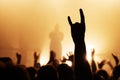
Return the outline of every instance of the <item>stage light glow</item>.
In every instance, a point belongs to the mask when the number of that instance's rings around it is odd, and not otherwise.
[[[94,49],[93,45],[88,45],[86,48],[87,52],[87,56],[86,57],[89,63],[90,63],[92,58],[91,55],[92,50]]]
[[[70,67],[72,66],[72,62],[68,60],[67,62],[66,60],[66,64]]]
[[[48,53],[44,51],[44,53],[43,51],[40,55],[40,60],[39,61],[41,66],[42,66],[46,65],[49,59],[49,55],[47,54]]]

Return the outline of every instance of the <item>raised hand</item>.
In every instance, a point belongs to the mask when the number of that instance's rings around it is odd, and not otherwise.
[[[21,54],[17,53],[16,52],[17,64],[20,64],[21,60]]]
[[[119,63],[119,60],[117,56],[113,54],[112,55],[113,59],[114,58],[116,65],[116,67]]]
[[[39,54],[38,56],[36,52],[34,52],[34,59],[36,62],[39,58]]]
[[[93,47],[91,54],[92,59],[91,64],[91,69],[94,74],[97,70],[97,67],[94,59],[95,49]]]
[[[34,67],[36,67],[38,59],[39,59],[39,53],[37,56],[37,52],[34,52]]]
[[[67,62],[65,61],[69,60],[73,62],[73,58],[74,56],[73,52],[68,52],[70,53],[67,53],[68,60],[64,55],[63,58],[61,61],[63,62]]]
[[[77,22],[73,24],[70,18],[70,16],[68,16],[68,21],[70,25],[71,29],[71,33],[73,41],[75,45],[75,49],[74,54],[75,52],[74,56],[75,54],[74,58],[75,56],[74,60],[74,63],[73,63],[75,67],[74,66],[75,76],[75,80],[92,80],[92,75],[88,61],[86,59],[86,47],[84,39],[85,35],[85,22],[84,15],[82,9],[80,9],[80,13],[81,21],[79,22]]]
[[[70,25],[71,29],[71,33],[73,41],[75,45],[75,56],[76,58],[74,59],[86,59],[86,46],[84,41],[85,33],[85,22],[84,15],[82,9],[79,10],[80,12],[81,21],[79,22],[77,22],[73,24],[70,18],[70,16],[68,16],[68,21]]]
[[[98,68],[101,69],[102,69],[103,65],[104,66],[106,62],[106,60],[102,60],[99,64],[98,62]]]
[[[79,40],[81,40],[81,38],[84,39],[85,29],[85,22],[84,15],[82,9],[79,10],[80,12],[81,21],[79,22],[77,22],[73,24],[71,20],[70,16],[68,16],[68,21],[71,27],[71,33],[73,40],[75,44],[79,43]]]
[[[68,54],[67,52],[68,60],[69,60],[73,62],[73,55],[74,57],[73,52],[69,52]]]

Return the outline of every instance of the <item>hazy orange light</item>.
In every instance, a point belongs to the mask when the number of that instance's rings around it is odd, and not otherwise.
[[[42,66],[46,65],[46,58],[44,57],[40,57],[43,59],[40,59],[40,65]]]
[[[40,60],[39,61],[41,65],[42,66],[46,65],[49,59],[49,55],[47,53],[49,52],[44,52],[47,50],[43,51],[40,55]]]

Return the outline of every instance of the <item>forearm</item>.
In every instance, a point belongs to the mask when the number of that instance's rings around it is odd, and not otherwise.
[[[80,44],[75,44],[75,68],[74,66],[75,74],[75,80],[92,80],[92,76],[89,64],[87,60],[86,59],[86,48],[84,40],[82,43],[82,40]]]
[[[75,68],[74,66],[75,73],[75,77],[76,79],[74,80],[81,80],[79,79],[84,80],[86,80],[84,76],[85,74],[87,77],[85,69],[86,70],[87,70],[85,65],[86,63],[86,48],[85,44],[84,39],[82,39],[78,42],[80,43],[75,44]]]
[[[34,67],[36,67],[37,61],[38,60],[34,60]]]
[[[19,58],[17,61],[17,64],[20,64],[21,62],[21,60]]]
[[[81,41],[80,39],[78,43],[75,43],[75,59],[79,61],[81,60],[79,59],[85,59],[86,57],[86,47],[84,39],[81,39]]]

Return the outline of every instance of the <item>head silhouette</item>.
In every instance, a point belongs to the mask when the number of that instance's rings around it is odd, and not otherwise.
[[[50,65],[45,65],[47,66],[42,66],[38,72],[38,76],[37,76],[36,80],[58,80],[57,72],[55,68],[54,67]]]
[[[73,80],[73,72],[71,68],[72,67],[70,67],[66,64],[61,64],[59,65],[57,71],[58,69],[59,79],[60,80]]]

